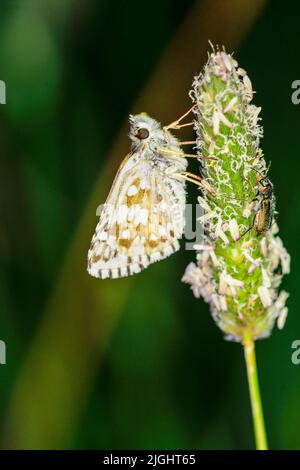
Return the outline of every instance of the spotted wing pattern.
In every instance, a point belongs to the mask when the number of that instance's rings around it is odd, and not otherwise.
[[[100,278],[116,278],[128,276],[139,272],[152,263],[167,257],[180,248],[177,240],[181,238],[184,226],[185,190],[185,183],[163,174],[146,159],[140,160],[134,152],[127,157],[119,170],[108,198],[101,211],[99,220],[88,254],[88,271],[92,276]]]

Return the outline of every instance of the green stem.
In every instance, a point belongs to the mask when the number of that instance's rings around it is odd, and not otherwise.
[[[243,344],[244,348],[244,352],[247,369],[248,382],[249,388],[252,412],[253,421],[256,445],[257,450],[268,450],[265,428],[263,412],[261,399],[258,378],[256,361],[254,341],[251,335],[245,334]]]

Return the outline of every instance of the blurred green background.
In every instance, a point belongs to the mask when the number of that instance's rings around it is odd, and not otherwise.
[[[284,288],[290,292],[288,320],[284,331],[274,330],[272,337],[257,344],[258,364],[270,447],[274,449],[300,449],[300,367],[291,363],[291,342],[300,338],[299,242],[300,238],[300,107],[291,103],[291,82],[300,78],[299,41],[300,4],[296,1],[230,0],[153,0],[149,2],[117,0],[0,0],[0,79],[6,82],[7,103],[0,106],[1,177],[0,286],[0,337],[7,346],[7,364],[0,366],[1,447],[5,448],[30,449],[155,448],[246,449],[254,446],[246,377],[241,346],[224,341],[202,300],[196,300],[187,286],[179,282],[186,266],[194,257],[194,252],[184,250],[130,279],[102,281],[91,278],[86,272],[86,255],[96,222],[95,209],[104,200],[118,165],[128,150],[127,117],[130,112],[147,111],[165,124],[179,116],[189,105],[187,94],[194,75],[199,72],[205,60],[209,40],[226,46],[228,52],[234,51],[241,66],[247,70],[256,90],[255,103],[261,107],[265,136],[262,143],[267,159],[272,160],[271,177],[276,188],[281,236],[292,257],[292,273],[284,281]],[[196,192],[191,190],[190,201],[195,200]]]

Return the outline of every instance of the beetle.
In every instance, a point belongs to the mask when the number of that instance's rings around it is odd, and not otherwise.
[[[255,199],[259,202],[255,209],[256,213],[254,221],[258,234],[263,234],[267,232],[271,227],[273,223],[275,208],[276,199],[274,193],[273,186],[270,180],[265,176],[259,175],[257,179],[259,183],[258,194]]]
[[[263,175],[255,169],[258,173],[257,180],[259,185],[257,194],[253,200],[257,202],[254,207],[255,214],[252,225],[244,232],[242,236],[243,236],[247,233],[255,226],[258,234],[265,234],[271,227],[273,223],[275,211],[276,199],[274,193],[273,186],[271,182],[267,176]]]

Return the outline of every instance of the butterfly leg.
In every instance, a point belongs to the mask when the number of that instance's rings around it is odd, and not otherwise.
[[[217,158],[212,156],[208,156],[193,154],[186,153],[176,152],[165,147],[157,147],[157,151],[161,153],[164,153],[174,157],[189,158],[194,158],[198,159],[203,158],[211,160],[217,160]],[[179,144],[182,145],[182,142]],[[192,142],[188,142],[189,144]]]
[[[214,190],[204,178],[199,175],[196,175],[192,173],[188,172],[182,172],[178,173],[174,173],[171,175],[175,178],[183,179],[185,180],[193,183],[209,192],[210,194],[215,196],[216,194],[215,190]]]
[[[192,106],[189,110],[176,120],[166,126],[164,126],[164,130],[175,129],[181,129],[179,128],[190,126],[194,124],[193,122],[189,122],[184,124],[180,124],[181,121],[193,111],[194,106]]]

